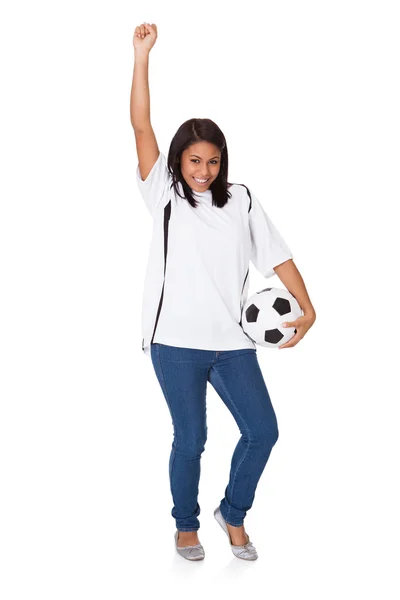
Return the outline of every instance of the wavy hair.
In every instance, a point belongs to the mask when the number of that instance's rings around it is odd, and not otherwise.
[[[213,181],[208,189],[212,192],[212,205],[222,208],[228,201],[232,194],[228,189],[232,184],[227,182],[228,170],[228,155],[225,137],[223,133],[216,123],[209,119],[192,118],[186,121],[180,126],[172,139],[169,150],[167,162],[169,170],[172,175],[172,184],[177,195],[186,199],[195,209],[198,203],[193,196],[192,190],[183,177],[181,171],[180,163],[182,152],[190,146],[195,143],[203,141],[211,143],[218,147],[221,153],[220,168],[217,178]],[[182,184],[184,196],[181,196],[178,189],[178,183]]]

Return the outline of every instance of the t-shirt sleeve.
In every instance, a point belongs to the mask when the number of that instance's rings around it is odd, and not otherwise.
[[[273,276],[275,273],[273,268],[294,257],[291,250],[265,211],[259,200],[250,189],[252,201],[252,206],[249,212],[249,221],[251,241],[251,254],[250,259],[258,271],[266,278]]]
[[[139,164],[137,165],[136,174],[137,183],[141,194],[150,213],[153,217],[158,207],[163,207],[163,200],[167,198],[170,182],[172,182],[172,178],[169,173],[165,156],[161,151],[150,172],[144,181],[142,180],[139,168]]]

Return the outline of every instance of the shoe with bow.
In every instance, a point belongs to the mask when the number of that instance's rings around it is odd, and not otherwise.
[[[181,547],[178,547],[178,542],[179,532],[177,529],[174,536],[175,540],[175,546],[178,553],[184,558],[190,560],[200,560],[204,559],[205,555],[204,549],[201,543],[191,546],[189,545]]]
[[[214,516],[216,520],[224,531],[228,537],[231,549],[234,555],[238,558],[246,560],[256,560],[258,557],[257,551],[250,540],[249,536],[246,534],[248,539],[247,544],[234,546],[232,542],[227,525],[221,513],[219,505],[214,511]]]

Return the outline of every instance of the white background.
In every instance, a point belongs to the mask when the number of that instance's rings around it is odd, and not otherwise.
[[[399,451],[397,322],[399,297],[398,273],[399,137],[399,20],[395,1],[185,2],[43,2],[9,4],[1,13],[1,118],[0,310],[1,328],[0,503],[1,597],[5,599],[130,599],[134,597],[250,597],[256,594],[276,599],[399,598]],[[167,465],[172,441],[172,422],[149,357],[143,355],[140,317],[142,294],[152,223],[135,181],[136,149],[129,111],[134,28],[145,20],[158,25],[158,39],[150,55],[151,120],[161,151],[167,155],[171,139],[182,122],[191,117],[212,118],[226,134],[229,156],[229,180],[250,185],[291,248],[318,316],[315,324],[297,346],[280,352],[258,347],[258,357],[278,419],[280,436],[262,476],[244,525],[260,556],[254,563],[236,559],[213,515],[227,484],[232,453],[240,435],[234,420],[212,387],[208,386],[208,439],[201,463],[199,535],[207,558],[194,564],[176,554]],[[265,286],[265,281],[251,264],[249,296]],[[267,282],[283,288],[276,275]]]

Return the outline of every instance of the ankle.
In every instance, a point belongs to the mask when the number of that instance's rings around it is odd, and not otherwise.
[[[178,529],[178,535],[177,539],[178,543],[179,546],[190,545],[195,545],[199,543],[197,531],[191,531],[187,532],[179,531]]]
[[[244,523],[240,526],[234,526],[226,523],[228,529],[230,540],[231,545],[242,545],[248,542],[248,537],[246,533],[244,527]]]
[[[182,531],[178,530],[178,539],[194,539],[198,537],[197,531]]]

